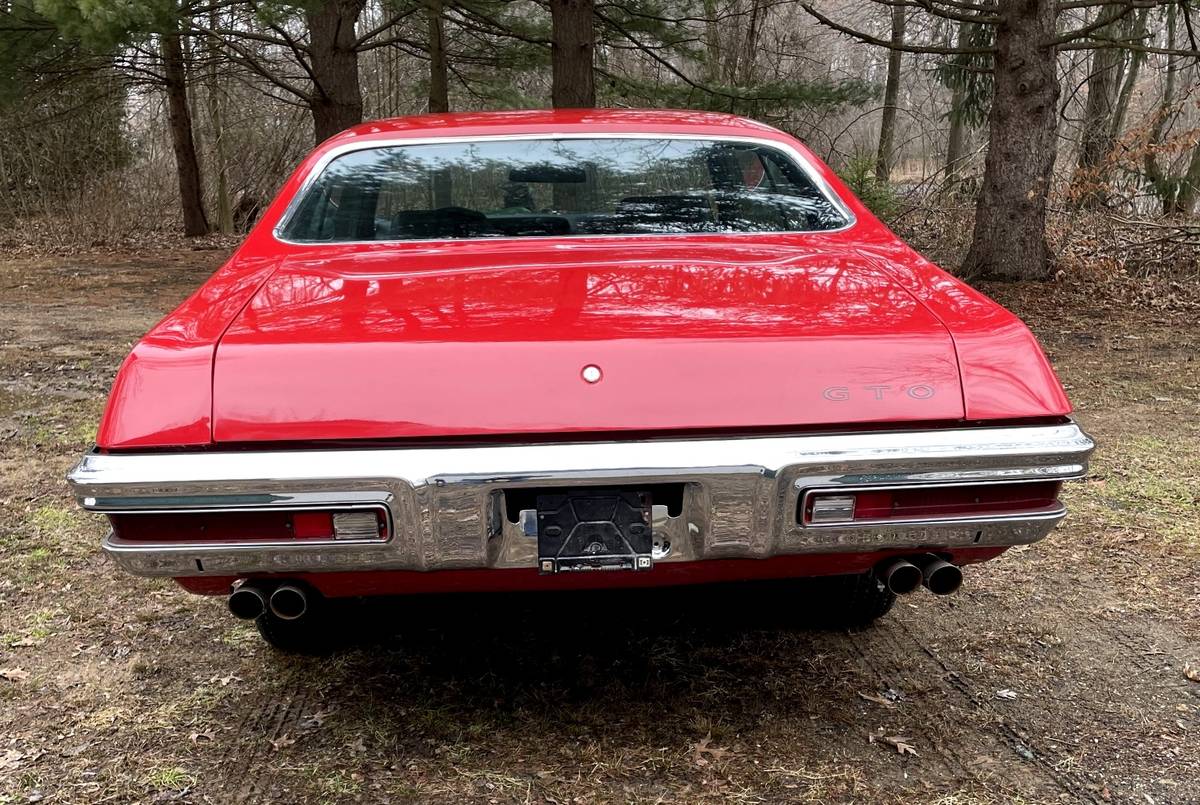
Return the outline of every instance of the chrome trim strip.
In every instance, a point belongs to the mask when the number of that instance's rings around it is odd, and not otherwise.
[[[855,214],[804,155],[788,143],[768,138],[673,133],[660,131],[600,133],[574,131],[557,133],[520,133],[497,135],[394,138],[349,142],[333,147],[316,163],[290,201],[283,214],[271,230],[274,239],[283,244],[308,248],[327,246],[398,244],[499,243],[510,241],[550,241],[555,240],[584,241],[592,239],[641,239],[665,237],[731,236],[736,237],[807,234],[830,234],[848,230],[858,222]],[[302,200],[320,175],[334,159],[355,151],[399,146],[449,143],[568,139],[654,139],[707,140],[731,143],[744,143],[776,148],[791,158],[819,192],[845,216],[846,222],[843,226],[825,230],[805,230],[769,232],[660,233],[600,235],[538,236],[515,236],[483,238],[341,241],[295,241],[284,238],[281,233],[296,212]]]
[[[109,539],[104,548],[120,565],[139,574],[177,576],[333,570],[533,567],[527,538],[504,516],[504,489],[573,485],[684,483],[683,512],[661,524],[673,547],[665,561],[693,561],[712,558],[761,558],[783,554],[1023,544],[1043,538],[1064,514],[1059,511],[1015,517],[988,517],[908,523],[876,523],[814,528],[795,523],[799,497],[805,489],[890,485],[1081,478],[1094,443],[1075,423],[1042,426],[612,442],[285,451],[87,454],[68,477],[83,507],[96,512],[175,511],[243,506],[251,499],[255,508],[385,504],[391,515],[393,537],[388,543],[144,545]]]

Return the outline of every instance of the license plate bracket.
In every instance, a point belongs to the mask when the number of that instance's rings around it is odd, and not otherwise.
[[[538,569],[544,574],[614,570],[646,571],[652,568],[652,498],[648,491],[613,488],[582,488],[540,493],[536,497],[538,536]]]

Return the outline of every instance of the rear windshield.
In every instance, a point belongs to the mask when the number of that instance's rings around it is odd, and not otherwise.
[[[767,146],[729,141],[655,138],[573,138],[402,145],[357,150],[334,159],[305,191],[280,234],[289,241],[329,242],[545,236],[812,231],[834,229],[849,223],[844,215],[783,152]]]

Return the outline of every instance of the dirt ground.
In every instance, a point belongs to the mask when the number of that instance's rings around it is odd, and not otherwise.
[[[0,260],[0,802],[340,802],[344,801],[525,802],[833,801],[939,803],[1038,802],[1200,803],[1200,354],[1199,311],[1152,297],[1133,305],[1078,287],[988,288],[1031,321],[1077,402],[1080,420],[1100,443],[1091,478],[1068,489],[1071,518],[1049,540],[969,570],[963,592],[941,600],[922,593],[904,599],[878,626],[855,634],[786,628],[771,619],[768,602],[749,591],[713,590],[581,598],[489,598],[364,608],[358,616],[380,636],[326,659],[280,658],[224,610],[223,600],[192,597],[170,583],[136,579],[116,571],[97,550],[104,523],[75,508],[62,477],[90,441],[113,373],[133,341],[221,262],[221,250]]]

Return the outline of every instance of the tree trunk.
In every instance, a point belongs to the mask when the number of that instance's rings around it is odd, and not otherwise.
[[[740,60],[740,75],[737,82],[742,86],[750,86],[754,83],[757,49],[760,30],[760,16],[761,10],[758,0],[750,0],[751,4],[750,15]]]
[[[1175,206],[1175,212],[1182,215],[1191,215],[1200,196],[1200,143],[1193,148],[1187,171],[1181,181],[1179,191],[1176,197]]]
[[[960,112],[961,106],[965,100],[965,91],[957,86],[953,91],[951,103],[950,126],[948,136],[945,169],[947,181],[954,181],[965,153],[966,125],[964,118]]]
[[[428,0],[427,6],[430,70],[428,108],[429,113],[446,113],[450,111],[448,92],[448,69],[444,43],[443,7],[441,0]]]
[[[898,3],[892,7],[891,32],[891,43],[893,47],[889,50],[887,75],[885,87],[880,133],[875,169],[876,180],[886,182],[890,177],[900,78],[902,52],[898,49],[904,42],[906,19],[904,4]]]
[[[216,176],[217,228],[221,233],[228,234],[233,232],[233,216],[228,184],[228,162],[226,144],[224,136],[223,113],[219,89],[219,76],[217,66],[220,62],[220,54],[215,39],[209,38],[208,43],[208,51],[207,56],[210,62],[206,91],[207,105],[212,134],[214,163]],[[218,11],[214,8],[209,11],[209,27],[214,30],[219,27]]]
[[[962,167],[961,163],[965,155],[967,123],[963,108],[967,100],[967,90],[961,81],[955,81],[952,91],[951,104],[949,116],[950,127],[948,135],[945,168],[945,175],[947,182],[957,181],[957,173]],[[960,22],[956,38],[956,47],[960,49],[967,47],[968,22]]]
[[[1076,198],[1080,206],[1095,206],[1101,204],[1107,196],[1106,188],[1107,172],[1104,166],[1105,160],[1113,147],[1112,134],[1112,121],[1122,76],[1124,52],[1116,47],[1101,47],[1092,51],[1082,123],[1082,133],[1078,159],[1071,183]],[[1104,16],[1112,16],[1120,11],[1122,4],[1105,4],[1098,13]],[[1114,22],[1099,29],[1100,36],[1111,37],[1117,34],[1118,23]]]
[[[168,106],[168,118],[175,158],[184,229],[184,234],[189,237],[207,234],[210,228],[204,211],[203,194],[199,163],[194,140],[187,91],[187,80],[181,36],[177,32],[162,35],[161,46],[165,84]]]
[[[319,143],[347,128],[363,121],[363,103],[359,79],[355,27],[367,0],[322,0],[306,9],[305,16],[310,35],[310,65],[315,85],[311,102],[311,110],[314,123],[315,141]]]
[[[428,109],[429,113],[446,113],[450,111],[448,92],[448,67],[444,43],[444,21],[442,0],[427,0],[428,30],[428,48],[430,63]],[[452,196],[451,177],[449,169],[443,168],[432,172],[432,205],[434,209],[450,206]]]
[[[704,41],[706,57],[703,67],[706,83],[715,84],[720,80],[721,48],[718,24],[718,11],[716,0],[704,0],[703,4],[705,21],[705,28]]]
[[[1133,90],[1137,83],[1141,67],[1145,60],[1146,55],[1145,51],[1135,51],[1129,54],[1130,62],[1113,113],[1109,136],[1111,141],[1114,145],[1121,135]],[[1147,33],[1147,21],[1150,9],[1144,7],[1139,13],[1132,29],[1134,38],[1144,37]]]
[[[550,0],[552,24],[552,104],[554,108],[586,108],[595,106],[595,89],[593,71],[594,45],[594,11],[593,0]]]
[[[1179,57],[1173,53],[1168,55],[1163,85],[1163,92],[1158,111],[1154,119],[1143,156],[1144,172],[1152,190],[1162,203],[1163,215],[1172,216],[1179,212],[1179,182],[1175,181],[1159,163],[1158,150],[1165,142],[1165,137],[1169,124],[1179,111],[1176,105],[1176,82],[1179,69]],[[1169,4],[1166,9],[1167,49],[1174,52],[1177,39],[1177,25],[1176,4]]]
[[[981,191],[977,201],[973,239],[961,270],[971,278],[1032,279],[1046,280],[1053,276],[1053,264],[1045,232],[1049,188],[1056,154],[1057,104],[1060,92],[1056,70],[1056,3],[1052,0],[1007,0],[997,6],[1000,19],[996,29],[993,97],[989,118],[989,144]]]

